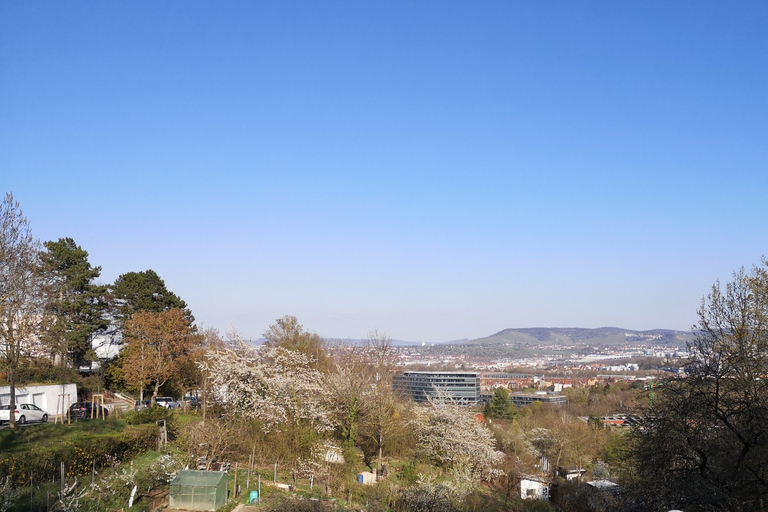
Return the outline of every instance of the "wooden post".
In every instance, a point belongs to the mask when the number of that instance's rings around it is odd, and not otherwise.
[[[68,424],[71,424],[71,420],[69,407],[71,406],[70,394],[59,394],[57,401],[57,407],[54,421],[55,425],[60,419],[62,424],[64,423],[64,418],[66,414]]]
[[[95,417],[98,418],[105,419],[104,408],[104,394],[94,394],[92,397],[91,419],[93,419],[95,413]]]
[[[249,456],[248,468],[247,466],[246,475],[246,493],[249,489],[251,472],[251,459]]]
[[[238,495],[237,489],[238,475],[238,464],[236,461],[235,465],[235,469],[234,488],[234,495],[236,499]]]

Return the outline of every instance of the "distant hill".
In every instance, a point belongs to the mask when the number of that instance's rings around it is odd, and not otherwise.
[[[680,331],[665,329],[657,329],[641,331],[612,327],[602,327],[593,329],[582,328],[514,328],[505,329],[490,336],[474,340],[470,343],[487,345],[492,344],[524,343],[533,344],[568,344],[579,343],[605,345],[611,345],[633,343],[644,341],[666,344],[682,344],[693,339],[693,333],[689,331]]]
[[[346,345],[364,345],[368,343],[369,339],[350,339],[328,338],[324,338],[325,342],[331,346]],[[390,343],[394,346],[402,346],[421,345],[421,342],[408,341],[392,339]]]
[[[472,359],[516,358],[547,355],[556,355],[560,357],[579,354],[589,354],[602,348],[638,345],[667,345],[671,348],[683,348],[694,336],[693,332],[662,329],[640,331],[611,327],[603,327],[594,329],[580,328],[516,328],[505,329],[492,335],[467,342],[459,342],[435,344],[427,348],[430,353],[444,355],[461,356]]]

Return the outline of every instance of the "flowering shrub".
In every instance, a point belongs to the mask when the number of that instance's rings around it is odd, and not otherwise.
[[[24,489],[18,488],[14,488],[11,482],[10,478],[6,477],[2,485],[0,485],[0,512],[6,512],[11,509],[11,508],[21,496],[24,492]]]
[[[185,465],[185,460],[180,456],[176,456],[169,454],[163,454],[147,468],[144,477],[146,487],[154,487],[164,485],[170,483],[176,475],[178,471],[182,469]]]

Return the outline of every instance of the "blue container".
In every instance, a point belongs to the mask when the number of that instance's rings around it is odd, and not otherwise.
[[[251,503],[258,502],[259,494],[260,493],[256,490],[252,491],[250,491],[249,498],[249,503]]]

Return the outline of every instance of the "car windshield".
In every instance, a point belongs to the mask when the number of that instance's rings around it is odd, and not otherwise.
[[[10,405],[2,405],[1,407],[0,405],[0,410],[8,410],[10,409]]]

